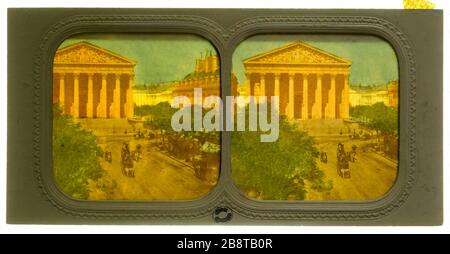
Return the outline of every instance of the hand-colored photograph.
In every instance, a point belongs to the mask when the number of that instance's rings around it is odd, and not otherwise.
[[[217,183],[220,173],[221,127],[221,101],[206,103],[209,97],[220,98],[220,59],[214,47],[207,40],[191,35],[87,34],[70,38],[64,41],[55,54],[53,72],[53,172],[56,183],[62,192],[76,199],[91,200],[189,200],[200,199],[209,193]],[[375,200],[386,194],[394,184],[398,173],[398,64],[396,55],[390,44],[377,37],[356,35],[261,35],[248,38],[235,49],[232,59],[231,95],[249,99],[235,107],[250,111],[250,98],[268,98],[256,104],[259,109],[276,104],[277,115],[270,120],[278,124],[269,130],[277,135],[269,142],[262,142],[261,136],[268,130],[231,130],[231,176],[238,187],[248,198],[260,200]],[[174,117],[181,112],[189,128],[174,128]],[[180,104],[188,111],[178,111],[173,98],[185,98]],[[217,129],[207,128],[205,122],[213,115]],[[211,106],[219,108],[217,115],[211,113]],[[200,128],[195,128],[198,122],[196,111],[200,113]],[[197,100],[196,93],[200,88],[202,99]],[[238,121],[239,109],[233,116]]]
[[[278,96],[279,126],[278,139],[274,142],[260,142],[260,133],[251,131],[233,132],[231,146],[231,167],[233,179],[238,187],[247,197],[258,200],[372,200],[380,198],[388,192],[395,183],[398,171],[398,118],[399,100],[398,63],[396,55],[389,43],[377,37],[357,35],[258,35],[247,39],[239,44],[233,55],[233,74],[237,77],[239,94],[244,97],[267,96],[269,104],[271,96]]]
[[[172,97],[184,96],[193,101],[193,88],[202,88],[204,94],[220,96],[220,61],[216,51],[210,43],[202,38],[190,35],[142,34],[86,34],[69,38],[62,43],[54,55],[53,77],[53,173],[56,184],[63,193],[73,198],[85,200],[195,200],[207,195],[217,183],[220,167],[220,131],[175,132],[171,127],[171,118],[176,109],[171,107]]]

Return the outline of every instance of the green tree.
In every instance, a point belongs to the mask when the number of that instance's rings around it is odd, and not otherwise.
[[[359,120],[363,126],[364,126],[375,131],[377,135],[377,140],[378,146],[381,150],[382,143],[382,139],[387,140],[397,139],[398,135],[398,109],[386,106],[384,103],[379,102],[374,104],[370,106],[358,106],[350,108],[350,113],[353,118]]]
[[[174,108],[167,102],[162,102],[155,105],[151,105],[135,106],[135,114],[139,116],[149,116],[150,118],[146,123],[146,125],[158,130],[163,134],[172,133],[174,132],[171,125],[171,120],[174,113],[180,109]],[[195,131],[182,131],[181,133],[186,136],[199,139],[206,142],[206,141],[218,144],[220,139],[220,133],[216,131],[205,132]],[[194,119],[194,107],[198,107],[193,105],[191,108],[191,126],[193,129]],[[202,109],[202,120],[204,115],[211,109]]]
[[[158,129],[167,131],[172,130],[171,124],[171,120],[172,116],[177,110],[178,109],[173,109],[169,103],[167,102],[161,102],[156,105],[152,106],[149,106],[149,110],[148,112],[150,116],[151,114],[151,119],[149,123],[151,126]]]
[[[372,129],[376,131],[381,134],[388,135],[396,135],[398,131],[398,112],[397,108],[388,107],[384,103],[380,102],[374,104],[370,106],[355,106],[350,109],[350,113],[351,117],[358,120],[367,127]]]
[[[309,181],[313,189],[320,191],[330,190],[332,187],[332,182],[324,183],[324,173],[318,167],[316,163],[316,159],[319,153],[315,147],[313,138],[305,132],[298,130],[296,126],[288,122],[285,118],[280,119],[279,134],[279,138],[276,142],[264,143],[260,142],[260,138],[261,132],[232,132],[231,152],[232,172],[233,178],[242,191],[256,191],[261,198],[268,200],[280,200],[295,199],[302,200],[306,198],[305,180]]]
[[[89,198],[88,180],[97,180],[104,174],[104,170],[101,168],[100,159],[103,154],[101,148],[97,145],[95,136],[90,132],[85,130],[78,124],[73,122],[71,117],[63,114],[60,107],[56,105],[53,108],[53,133],[52,137],[53,147],[53,172],[56,183],[62,192],[74,198],[81,199],[85,199]]]
[[[388,107],[383,103],[377,103],[373,105],[372,104],[371,109],[370,120],[368,126],[375,130],[383,135],[395,135],[398,130],[398,110],[395,108]]]

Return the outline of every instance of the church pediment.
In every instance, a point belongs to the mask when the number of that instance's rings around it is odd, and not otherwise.
[[[341,58],[307,44],[302,42],[296,42],[286,46],[272,50],[268,52],[249,58],[244,61],[244,64],[311,64],[335,64],[350,65],[351,61]]]
[[[115,64],[136,65],[135,61],[131,60],[119,55],[102,48],[96,46],[92,44],[83,41],[60,49],[56,53],[54,59],[55,64]]]

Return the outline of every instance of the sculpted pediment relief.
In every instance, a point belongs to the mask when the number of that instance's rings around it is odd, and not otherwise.
[[[286,46],[275,49],[248,59],[243,62],[246,63],[260,63],[283,64],[339,64],[350,65],[351,61],[330,54],[326,52],[306,44],[302,42],[297,42]]]
[[[129,64],[134,66],[135,62],[131,60],[86,42],[80,42],[58,50],[55,55],[54,60],[54,64]]]

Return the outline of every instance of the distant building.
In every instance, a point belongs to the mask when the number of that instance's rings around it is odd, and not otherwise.
[[[387,88],[388,92],[388,105],[391,107],[398,107],[399,103],[399,95],[398,91],[399,87],[398,81],[392,81],[388,84]]]
[[[381,102],[385,104],[385,105],[389,105],[389,101],[387,88],[386,84],[374,87],[352,87],[349,92],[350,104],[352,106],[369,106]]]
[[[136,106],[152,105],[156,105],[162,102],[166,102],[171,103],[172,98],[173,98],[171,90],[155,93],[150,93],[146,90],[134,90],[133,92],[133,96],[134,102]]]
[[[133,95],[134,101],[137,106],[150,105],[155,105],[162,102],[167,102],[171,103],[173,98],[176,96],[185,96],[189,98],[192,104],[194,101],[194,88],[202,88],[202,95],[203,99],[209,96],[216,96],[220,97],[221,93],[220,84],[220,67],[218,55],[213,55],[211,51],[208,51],[205,56],[195,60],[196,62],[194,71],[185,76],[182,80],[172,82],[168,90],[160,92],[150,92],[147,90],[134,90]],[[231,79],[233,95],[237,95],[237,79],[233,74]]]
[[[362,86],[352,86],[349,93],[350,103],[351,106],[362,106],[366,105],[368,106],[377,103],[381,102],[390,107],[398,107],[399,96],[398,91],[398,81],[392,81],[387,84],[372,87]]]
[[[217,55],[213,55],[211,51],[209,51],[201,58],[196,60],[195,70],[191,73],[187,75],[183,80],[177,81],[172,90],[172,96],[184,96],[188,97],[193,104],[194,94],[194,88],[202,88],[202,95],[203,99],[209,96],[216,96],[220,97],[221,93],[220,80],[221,82],[220,73],[220,67],[219,58]],[[235,95],[237,94],[237,78],[232,74],[231,82],[232,90],[232,94]]]

